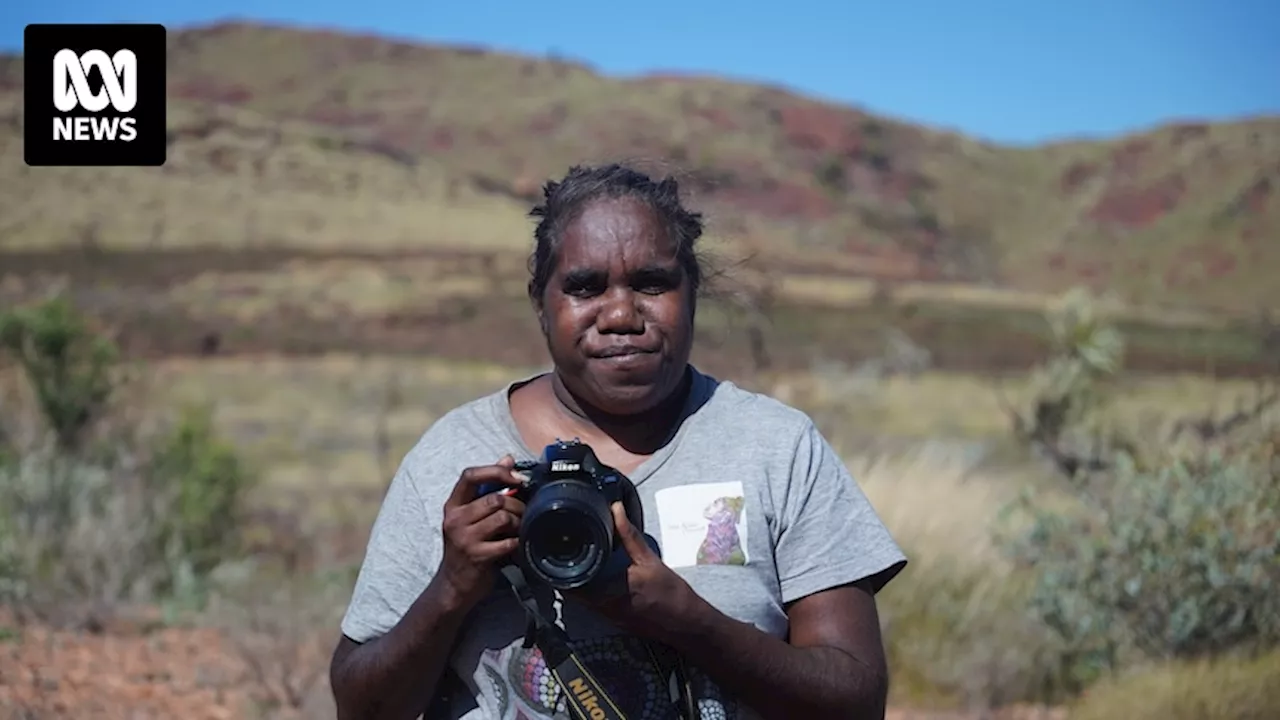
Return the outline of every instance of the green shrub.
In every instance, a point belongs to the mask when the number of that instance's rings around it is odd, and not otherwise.
[[[85,432],[96,420],[108,403],[113,389],[110,373],[117,359],[117,350],[108,340],[93,334],[68,300],[60,296],[39,304],[0,315],[0,347],[17,359],[34,391],[42,413],[62,450],[77,450]]]
[[[1274,473],[1247,458],[1227,457],[1211,452],[1200,458],[1173,461],[1155,470],[1141,471],[1123,455],[1105,484],[1094,483],[1095,493],[1075,511],[1043,508],[1027,502],[1021,506],[1033,518],[1030,531],[1010,540],[1009,547],[1027,566],[1036,568],[1038,578],[1031,605],[1078,655],[1085,681],[1118,666],[1127,647],[1156,658],[1197,657],[1248,647],[1273,647],[1280,644],[1280,482]]]
[[[219,438],[214,430],[210,409],[203,407],[190,407],[184,409],[175,425],[156,441],[156,448],[147,470],[153,489],[172,494],[172,508],[161,520],[159,541],[166,547],[175,548],[179,555],[191,563],[196,573],[203,574],[214,568],[225,558],[236,554],[240,548],[240,535],[235,531],[240,526],[243,496],[252,483],[251,475],[234,449]]]
[[[0,553],[5,569],[1,592],[6,603],[39,610],[54,610],[65,604],[87,603],[92,605],[138,599],[164,582],[172,573],[155,544],[157,517],[167,503],[167,498],[150,496],[139,473],[130,471],[134,459],[122,456],[112,463],[90,464],[64,453],[52,442],[39,447],[27,448],[17,462],[0,470]]]
[[[232,448],[216,437],[208,408],[185,409],[176,419],[150,417],[123,403],[119,377],[109,371],[117,348],[92,332],[64,301],[58,300],[0,317],[7,349],[18,348],[19,363],[46,431],[33,440],[9,443],[6,462],[0,464],[0,601],[43,614],[78,606],[93,607],[95,613],[123,601],[151,601],[185,591],[239,550],[239,521],[244,498],[254,479]],[[16,403],[5,402],[5,412],[21,413]]]
[[[1099,409],[1105,404],[1107,384],[1121,369],[1125,347],[1124,339],[1115,327],[1098,314],[1091,294],[1078,288],[1066,294],[1049,309],[1046,318],[1052,341],[1052,355],[1046,362],[1032,371],[1029,384],[1034,397],[1027,413],[1014,414],[1015,435],[1054,455],[1071,449],[1082,441],[1081,432],[1091,430],[1091,422]]]
[[[1074,502],[1050,504],[1028,493],[1009,509],[1025,524],[1000,539],[1005,549],[1036,577],[1029,606],[1063,641],[1070,677],[1078,689],[1135,661],[1202,658],[1232,651],[1252,651],[1280,646],[1280,477],[1272,432],[1261,416],[1206,435],[1198,442],[1176,444],[1163,437],[1141,445],[1113,430],[1110,437],[1099,437],[1093,411],[1105,403],[1100,381],[1116,369],[1122,340],[1096,319],[1079,297],[1052,321],[1058,352],[1041,373],[1034,421],[1020,424],[1034,429],[1020,436],[1047,451],[1066,481],[1064,485]],[[1094,446],[1086,459],[1069,441],[1092,433]]]
[[[1223,658],[1211,661],[1188,662],[1147,669],[1102,683],[1092,689],[1070,712],[1072,720],[1273,720],[1280,711],[1280,653],[1272,653],[1253,660]]]

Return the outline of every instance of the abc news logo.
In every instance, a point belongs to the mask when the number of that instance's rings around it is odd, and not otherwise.
[[[100,50],[94,49],[80,55],[69,49],[64,49],[55,54],[53,61],[53,104],[61,113],[72,113],[78,108],[93,113],[99,113],[110,105],[117,113],[129,114],[137,104],[137,56],[130,50],[119,50],[112,57]],[[136,118],[125,115],[111,117],[78,115],[53,118],[53,140],[58,141],[119,141],[130,142],[137,138]],[[91,90],[87,71],[90,67],[97,69],[102,77],[102,90],[96,93]]]
[[[166,48],[165,28],[160,25],[41,25],[27,25],[24,37],[25,160],[30,166],[156,166],[164,164],[167,155],[165,94]]]

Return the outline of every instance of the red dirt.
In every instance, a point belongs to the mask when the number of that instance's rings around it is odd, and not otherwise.
[[[835,151],[843,147],[849,138],[849,124],[851,113],[822,105],[802,103],[792,103],[779,108],[783,131],[788,142],[797,147],[815,151]]]
[[[1071,165],[1063,174],[1060,181],[1060,187],[1063,192],[1068,194],[1073,193],[1098,174],[1098,168],[1094,163],[1078,162]]]
[[[152,633],[94,634],[53,631],[40,627],[24,629],[21,641],[12,641],[0,656],[0,707],[12,718],[179,718],[218,720],[235,720],[252,715],[245,665],[226,649],[224,640],[216,631],[167,629]]]
[[[1139,138],[1127,142],[1112,155],[1112,162],[1111,166],[1112,172],[1122,176],[1135,176],[1139,173],[1142,163],[1152,149],[1152,142],[1145,138]]]
[[[1186,191],[1186,179],[1175,173],[1147,187],[1133,188],[1124,187],[1113,190],[1101,199],[1090,213],[1091,219],[1106,224],[1135,229],[1147,227],[1176,208]]]
[[[260,715],[255,711],[265,697],[258,682],[223,634],[211,629],[164,629],[116,628],[101,634],[51,630],[41,627],[26,627],[20,640],[10,641],[0,654],[0,712],[9,718],[73,719],[239,720]],[[886,720],[1066,720],[1063,710],[1015,706],[992,714],[914,710],[898,708],[890,709]],[[301,708],[278,709],[264,715],[275,720],[298,720],[334,717],[328,686],[322,674]]]
[[[1268,204],[1275,194],[1275,183],[1271,177],[1263,177],[1251,186],[1244,196],[1244,205],[1250,213],[1261,216],[1266,210]]]
[[[242,104],[252,100],[253,94],[248,88],[234,83],[227,83],[210,79],[197,79],[170,86],[167,91],[176,97],[223,104]]]

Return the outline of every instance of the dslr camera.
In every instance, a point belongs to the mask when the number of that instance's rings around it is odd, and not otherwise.
[[[493,483],[483,485],[479,495],[515,490],[511,493],[526,504],[519,533],[520,542],[515,560],[530,578],[559,590],[569,590],[608,580],[627,567],[630,561],[616,536],[610,506],[615,502],[622,502],[628,519],[638,528],[643,528],[643,507],[634,485],[623,473],[600,462],[590,446],[576,439],[547,445],[539,461],[518,463],[514,469],[529,478],[519,487]],[[646,536],[646,540],[652,548],[656,543]]]

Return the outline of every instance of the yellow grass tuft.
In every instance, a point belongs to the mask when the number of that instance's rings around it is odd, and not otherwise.
[[[1089,690],[1070,715],[1072,720],[1272,720],[1280,715],[1280,653],[1274,652],[1254,660],[1224,658],[1207,661],[1183,663],[1145,669],[1111,682],[1105,682]]]

